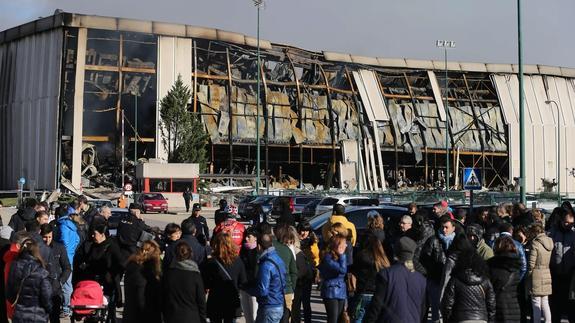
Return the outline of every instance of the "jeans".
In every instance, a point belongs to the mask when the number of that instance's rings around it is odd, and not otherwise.
[[[242,290],[241,289],[239,294],[240,296],[241,307],[244,315],[245,321],[247,323],[254,323],[255,321],[256,316],[258,308],[258,304],[257,303],[256,298],[250,295],[246,292]]]
[[[429,307],[431,307],[431,311],[432,321],[438,321],[440,318],[440,311],[439,313],[440,305],[440,297],[441,289],[438,282],[431,279],[427,279],[427,288],[426,292],[427,304],[427,308],[425,312],[426,315],[424,317],[426,318]]]
[[[72,284],[72,275],[71,273],[67,281],[63,284],[62,288],[63,296],[63,301],[62,312],[66,313],[67,314],[71,313],[70,304],[70,300],[72,293],[73,289]]]
[[[298,280],[296,288],[294,293],[294,297],[292,305],[292,315],[291,313],[292,322],[301,322],[301,309],[303,305],[303,315],[305,323],[311,323],[312,318],[311,309],[311,301],[312,281],[305,281],[301,282]]]
[[[258,307],[256,322],[257,323],[279,323],[283,315],[284,306],[280,306],[278,307]]]
[[[373,295],[371,294],[356,294],[350,301],[348,310],[350,315],[351,322],[362,323],[366,312],[367,308],[371,302]]]
[[[340,315],[342,314],[346,301],[347,300],[339,299],[323,299],[324,304],[326,309],[327,319],[327,323],[338,323]]]
[[[548,323],[552,322],[552,318],[548,300],[548,296],[532,296],[531,300],[533,312],[533,322],[537,323],[541,322],[542,312],[545,319],[545,322]]]

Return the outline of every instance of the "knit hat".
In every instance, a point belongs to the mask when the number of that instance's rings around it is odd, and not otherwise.
[[[417,247],[416,242],[412,239],[408,237],[404,236],[405,237],[400,238],[395,245],[396,257],[398,261],[403,262],[413,260],[414,254]]]

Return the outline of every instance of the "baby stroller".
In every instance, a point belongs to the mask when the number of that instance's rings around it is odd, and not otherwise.
[[[78,282],[75,287],[70,302],[72,311],[71,322],[81,321],[93,323],[106,321],[107,307],[107,300],[104,296],[102,288],[98,282],[89,280]]]

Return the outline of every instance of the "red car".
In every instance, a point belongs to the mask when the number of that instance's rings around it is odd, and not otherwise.
[[[158,193],[145,193],[140,195],[138,199],[138,203],[142,206],[142,213],[155,212],[161,213],[159,212],[168,213],[168,202],[166,198],[162,194]]]

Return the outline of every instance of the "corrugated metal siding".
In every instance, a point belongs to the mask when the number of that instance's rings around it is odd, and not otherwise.
[[[28,185],[32,179],[36,182],[36,188],[55,189],[57,162],[59,93],[61,70],[63,31],[59,28],[51,31],[36,34],[0,46],[0,166],[0,189],[16,189],[18,177],[25,177]]]
[[[189,87],[193,93],[192,80],[192,39],[186,38],[160,36],[158,40],[158,59],[157,82],[158,99],[157,112],[158,128],[161,121],[159,113],[161,99],[169,92],[180,74],[181,75],[183,83]],[[162,143],[160,131],[157,131],[156,138],[156,158],[167,158],[167,153],[164,148]]]

